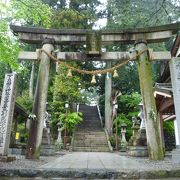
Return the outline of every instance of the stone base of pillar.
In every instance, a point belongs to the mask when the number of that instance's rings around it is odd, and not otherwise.
[[[146,130],[144,129],[140,129],[138,132],[137,136],[132,140],[134,140],[132,144],[134,146],[129,146],[128,149],[128,153],[130,156],[141,157],[147,157],[148,155],[147,143],[146,134]]]
[[[128,155],[136,157],[148,157],[148,151],[147,146],[131,146],[127,149],[130,149],[128,151]]]
[[[0,154],[0,162],[11,162],[17,159],[16,158],[15,156],[1,156]]]
[[[137,139],[137,145],[140,146],[147,146],[147,141],[146,134],[146,130],[144,129],[140,129],[139,132]]]
[[[45,156],[50,156],[55,155],[56,151],[56,150],[54,145],[43,145],[41,146],[40,155]]]
[[[177,148],[173,150],[172,153],[172,162],[175,163],[179,163],[180,165],[180,148]]]
[[[127,150],[127,143],[125,142],[121,142],[120,147],[120,152],[126,152]]]
[[[54,155],[56,150],[55,147],[55,145],[51,142],[53,141],[51,137],[50,133],[48,133],[47,129],[43,129],[42,143],[41,146],[40,155],[45,156],[49,156]]]

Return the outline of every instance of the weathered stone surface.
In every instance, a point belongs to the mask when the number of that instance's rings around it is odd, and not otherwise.
[[[41,60],[39,68],[38,77],[37,82],[35,95],[34,99],[33,110],[33,114],[37,115],[36,116],[35,120],[31,121],[31,125],[30,126],[28,142],[27,147],[27,152],[26,157],[32,159],[38,159],[40,155],[40,148],[42,139],[43,129],[45,117],[46,104],[47,100],[48,86],[49,77],[50,63],[50,58],[44,53],[42,53],[41,56]],[[50,53],[52,52],[54,48],[52,44],[44,44],[43,47],[43,49]],[[47,38],[46,41],[47,43]]]
[[[15,103],[16,87],[16,83],[17,75],[14,73],[10,73],[12,74],[6,74],[5,77],[3,89],[1,101],[0,112],[0,155],[5,156],[3,155],[8,155],[8,151],[10,140],[11,128],[13,119],[13,115]]]
[[[10,162],[16,160],[16,157],[12,156],[0,156],[0,162]]]
[[[149,43],[156,42],[160,42],[164,41],[168,39],[173,35],[171,34],[177,33],[180,28],[180,23],[174,23],[174,24],[152,27],[135,29],[117,30],[110,30],[100,31],[102,35],[101,34],[102,44],[104,44],[117,42],[123,42],[134,43],[136,40],[141,39],[146,39]],[[32,28],[17,26],[12,25],[10,26],[14,33],[18,34],[20,40],[29,43],[40,43],[42,42],[44,38],[54,38],[57,44],[61,43],[66,44],[85,44],[86,40],[86,34],[90,31],[88,30],[82,29],[76,30],[78,29],[65,29],[67,30],[61,29],[62,30],[54,29]],[[97,33],[99,32],[97,31],[92,31]]]
[[[171,77],[172,85],[174,100],[175,109],[176,117],[176,123],[178,128],[176,129],[175,127],[176,144],[176,145],[180,145],[180,127],[179,129],[180,125],[180,100],[179,102],[180,96],[180,57],[176,57],[178,58],[171,58],[173,59],[169,62],[170,68]]]
[[[141,157],[147,157],[148,155],[148,151],[147,146],[130,146],[128,149],[128,153],[130,156]]]
[[[152,76],[151,67],[149,59],[147,52],[145,52],[139,56],[138,61],[138,68],[140,84],[142,99],[144,108],[146,123],[146,130],[147,142],[148,146],[149,158],[153,160],[160,160],[164,158],[163,148],[162,143],[160,128],[160,121],[158,115],[157,117],[157,112],[153,91],[153,87]],[[138,42],[135,46],[135,47],[138,52],[142,52],[142,51],[147,49],[147,47],[146,43],[141,40],[141,42]]]
[[[39,178],[71,178],[75,179],[76,178],[105,179],[151,179],[172,178],[179,178],[180,176],[180,170],[165,170],[137,171],[125,171],[127,170],[122,171],[110,170],[106,169],[102,170],[95,169],[91,170],[83,169],[84,170],[74,169],[64,169],[58,170],[60,169],[55,170],[49,169],[43,170],[45,169],[2,169],[1,167],[0,172],[0,177],[14,177]]]
[[[175,163],[180,163],[180,148],[177,148],[173,150],[172,153],[172,161]]]
[[[135,56],[135,53],[130,54],[129,52],[101,52],[99,57],[90,57],[84,52],[57,52],[57,58],[61,60],[62,61],[109,61],[123,61]],[[151,60],[163,61],[167,61],[171,59],[171,55],[169,51],[165,51],[160,52],[152,52],[151,54],[152,58]],[[40,52],[27,51],[23,51],[19,53],[18,59],[21,60],[32,60],[37,61],[38,59],[38,53]],[[137,60],[133,58],[132,60]]]
[[[175,132],[176,142],[177,150],[174,150],[172,153],[172,160],[176,163],[180,163],[180,99],[179,101],[180,97],[180,57],[175,57],[177,58],[171,58],[173,59],[169,62],[171,75],[172,86],[174,99],[175,110],[176,118],[175,124],[176,124],[175,128]]]
[[[173,176],[168,176],[168,171],[166,170],[156,170],[158,171],[155,170],[153,171],[144,171],[140,172],[139,177],[139,178],[150,179],[162,178],[175,177]]]
[[[107,73],[105,80],[105,127],[109,135],[112,135],[112,128],[113,124],[112,119],[112,104],[111,102],[112,98],[111,100],[112,90],[112,75],[111,73]],[[112,67],[112,63],[110,62],[106,62],[106,68],[110,68]]]

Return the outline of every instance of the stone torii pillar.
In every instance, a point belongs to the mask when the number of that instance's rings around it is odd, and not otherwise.
[[[110,73],[108,73],[105,78],[105,127],[109,135],[112,135],[113,122],[112,121],[112,105],[111,101],[112,89],[112,74]],[[108,61],[106,65],[107,68],[111,68],[111,62]]]
[[[176,144],[176,148],[172,153],[172,158],[173,162],[178,163],[180,163],[180,57],[175,57],[171,60],[169,61],[170,69],[171,79],[173,92],[175,111],[176,116],[175,125],[175,130]]]
[[[142,99],[144,107],[145,116],[146,122],[146,129],[147,141],[149,156],[150,159],[155,160],[160,160],[164,158],[163,148],[162,143],[160,128],[160,122],[159,118],[157,114],[156,106],[154,96],[152,82],[153,84],[152,80],[151,65],[149,59],[148,54],[145,50],[145,52],[138,56],[138,68],[140,84]],[[137,41],[135,45],[135,49],[139,52],[143,52],[142,51],[147,49],[147,47],[146,42],[141,40],[142,41]]]
[[[48,87],[49,76],[50,64],[50,58],[43,52],[42,52],[40,57],[41,61],[40,63],[38,76],[35,94],[33,108],[33,112],[36,116],[35,120],[32,120],[30,124],[29,136],[27,145],[27,149],[26,158],[31,159],[38,159],[40,155],[40,149],[42,138],[45,115],[47,97]],[[45,39],[43,43],[43,47],[42,47],[46,52],[51,53],[53,50],[54,39]]]

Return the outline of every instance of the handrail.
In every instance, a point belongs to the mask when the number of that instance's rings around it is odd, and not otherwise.
[[[112,153],[113,149],[113,148],[110,142],[108,133],[106,128],[104,128],[104,129],[108,143],[109,148]]]
[[[113,147],[112,147],[110,142],[108,133],[106,129],[104,128],[105,133],[108,144],[109,149],[112,153],[113,150]],[[101,123],[102,129],[103,127],[102,118],[99,106],[98,104],[96,105],[99,117]]]
[[[79,103],[77,103],[76,110],[78,114],[79,111]]]
[[[96,105],[99,117],[101,125],[103,128],[102,118],[99,106],[98,104]]]

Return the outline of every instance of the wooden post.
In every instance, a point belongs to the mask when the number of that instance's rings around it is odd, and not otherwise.
[[[162,160],[164,157],[162,142],[160,128],[160,122],[159,117],[157,113],[155,101],[153,92],[151,68],[151,66],[147,52],[142,53],[138,58],[138,67],[140,83],[141,92],[144,108],[146,123],[146,129],[147,141],[149,156],[150,159],[155,160]],[[135,44],[135,47],[138,52],[141,52],[147,48],[146,42],[140,41]]]
[[[29,136],[27,147],[27,149],[26,158],[31,159],[38,159],[40,155],[40,149],[42,138],[43,131],[43,127],[45,116],[46,105],[48,88],[49,73],[50,67],[50,58],[43,52],[42,51],[41,57],[41,61],[40,63],[38,76],[35,94],[34,101],[33,110],[33,114],[37,115],[36,116],[35,120],[32,120],[30,125]],[[51,53],[53,49],[54,39],[45,39],[43,45],[44,43],[43,48],[46,52]]]
[[[106,75],[105,82],[105,127],[109,135],[112,135],[112,109],[111,97],[112,87],[112,75],[113,74],[109,73]],[[111,63],[109,60],[106,65],[107,68],[110,68],[111,67]]]

